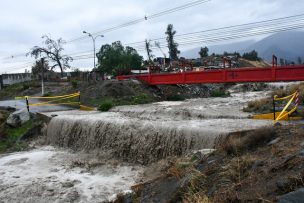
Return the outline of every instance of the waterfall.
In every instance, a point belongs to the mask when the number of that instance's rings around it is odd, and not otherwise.
[[[129,119],[124,117],[118,113],[110,112],[90,115],[62,116],[54,117],[50,122],[47,128],[47,139],[48,143],[62,147],[69,148],[76,150],[102,150],[106,151],[116,158],[120,158],[127,161],[145,164],[170,156],[179,156],[184,154],[190,150],[194,150],[213,147],[217,138],[224,134],[221,132],[204,129],[204,126],[200,126],[200,120],[194,120],[185,122],[179,121],[168,121],[164,122],[151,120]]]

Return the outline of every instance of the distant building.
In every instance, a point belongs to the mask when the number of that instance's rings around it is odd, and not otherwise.
[[[31,73],[15,73],[11,74],[2,74],[0,78],[0,87],[1,89],[6,86],[8,86],[14,84],[32,80]]]

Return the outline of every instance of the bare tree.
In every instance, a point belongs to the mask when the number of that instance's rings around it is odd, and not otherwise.
[[[44,57],[48,59],[52,64],[51,69],[53,69],[57,67],[58,66],[59,67],[61,72],[61,76],[63,77],[63,73],[66,69],[70,68],[69,62],[73,60],[73,58],[67,55],[63,55],[62,52],[64,50],[61,46],[65,43],[64,42],[62,38],[60,38],[56,40],[51,39],[48,35],[41,36],[44,40],[43,44],[44,42],[45,47],[34,46],[31,50],[27,55],[31,55],[31,56],[36,58]]]

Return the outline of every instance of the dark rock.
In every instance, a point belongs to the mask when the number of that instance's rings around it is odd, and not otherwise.
[[[286,187],[287,189],[289,185],[289,181],[286,179],[281,179],[277,181],[276,184],[277,188],[281,191],[285,191],[286,189]]]
[[[304,157],[304,150],[301,150],[298,154],[298,156],[303,157]]]
[[[212,196],[216,190],[216,186],[215,185],[209,189],[208,192],[208,196]]]
[[[278,203],[304,203],[304,188],[302,188],[296,191],[292,192],[291,192],[280,197]]]
[[[257,160],[253,165],[251,169],[252,171],[256,171],[258,167],[265,165],[264,164],[264,162],[260,160]]]
[[[172,202],[172,197],[173,199],[176,195],[181,186],[182,181],[184,185],[184,181],[179,179],[175,177],[169,177],[150,183],[146,185],[145,186],[142,192],[141,197],[141,201],[139,202],[152,202],[163,203]]]
[[[75,186],[74,185],[74,183],[72,182],[65,182],[61,183],[62,185],[62,187],[66,187],[67,188]]]

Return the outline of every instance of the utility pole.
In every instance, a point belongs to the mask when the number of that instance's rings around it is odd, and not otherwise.
[[[41,82],[42,90],[42,96],[44,96],[44,58],[41,58],[41,74],[42,78]]]
[[[93,42],[94,56],[94,69],[96,66],[96,60],[95,62],[96,56],[96,49],[95,42],[97,37],[104,37],[104,35],[100,35],[94,36],[92,34],[85,31],[83,31],[83,33],[88,35],[88,36],[92,38]]]

